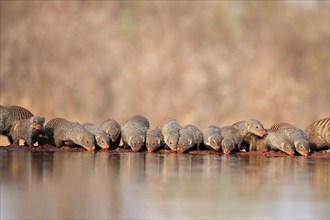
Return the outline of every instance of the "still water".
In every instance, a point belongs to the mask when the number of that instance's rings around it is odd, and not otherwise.
[[[1,219],[48,219],[89,219],[168,218],[192,218],[203,219],[207,218],[226,219],[238,218],[287,219],[329,219],[330,195],[330,173],[329,160],[319,158],[293,157],[238,156],[157,154],[134,153],[84,152],[54,152],[50,153],[24,152],[0,152],[0,192],[1,202],[0,207]]]

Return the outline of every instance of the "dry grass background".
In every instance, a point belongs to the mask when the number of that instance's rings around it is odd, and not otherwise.
[[[122,125],[129,116],[139,113],[147,116],[153,126],[166,117],[173,117],[183,124],[192,123],[202,128],[212,124],[223,126],[242,119],[255,118],[263,122],[266,127],[270,127],[273,123],[285,121],[303,128],[316,119],[329,116],[330,85],[329,72],[329,1],[1,1],[1,57],[0,103],[4,105],[19,105],[27,107],[35,114],[46,116],[46,121],[58,116],[77,121],[99,123],[108,118],[114,118]]]

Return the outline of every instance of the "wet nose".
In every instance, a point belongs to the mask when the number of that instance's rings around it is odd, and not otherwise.
[[[259,133],[261,137],[265,136],[267,133],[265,130],[264,131],[260,131]]]
[[[222,152],[225,152],[223,153],[227,155],[230,154],[230,151],[226,149]]]
[[[132,148],[133,152],[138,152],[139,150],[139,148],[133,148],[135,147]]]

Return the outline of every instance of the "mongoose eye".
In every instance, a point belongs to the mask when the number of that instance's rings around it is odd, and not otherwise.
[[[154,143],[151,145],[155,146],[155,143]]]

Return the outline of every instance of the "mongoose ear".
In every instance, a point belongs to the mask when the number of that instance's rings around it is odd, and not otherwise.
[[[81,136],[80,134],[77,138],[79,142],[82,142],[83,138],[82,134]]]
[[[159,138],[158,141],[158,146],[160,144],[161,140]]]
[[[95,136],[95,140],[98,141],[100,138],[101,137],[100,134],[96,134]]]
[[[188,142],[190,146],[192,143],[192,139],[189,139]]]

